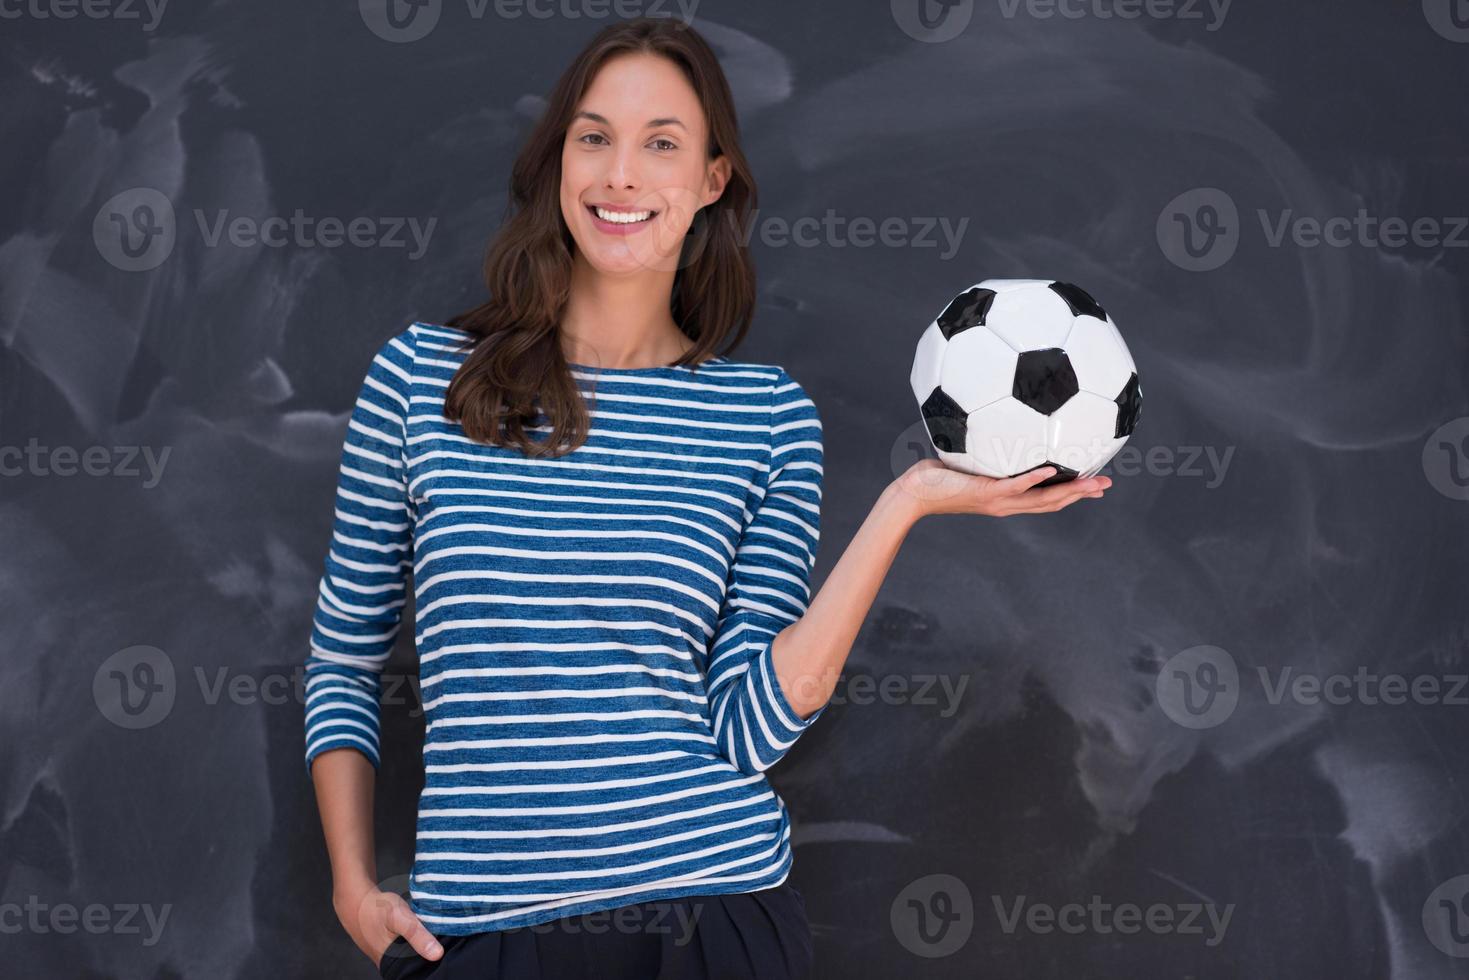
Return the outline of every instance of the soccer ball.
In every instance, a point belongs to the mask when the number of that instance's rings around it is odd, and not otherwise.
[[[1051,464],[1058,471],[1040,486],[1093,476],[1123,447],[1139,419],[1141,395],[1136,367],[1122,337],[1102,307],[1078,286],[1056,281],[995,279],[982,281],[956,296],[920,337],[909,378],[925,425],[941,462],[954,469],[999,479]]]

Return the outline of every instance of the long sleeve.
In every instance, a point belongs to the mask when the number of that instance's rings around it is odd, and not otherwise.
[[[407,490],[406,435],[415,341],[411,328],[388,340],[374,356],[350,417],[339,468],[332,535],[320,584],[305,669],[305,763],[309,775],[314,757],[330,749],[351,748],[363,752],[376,768],[379,762],[381,672],[390,656],[401,622],[413,549],[413,506]]]
[[[822,427],[817,409],[802,387],[781,369],[771,392],[771,458],[766,492],[738,544],[725,599],[711,645],[707,684],[718,751],[743,772],[753,775],[775,764],[825,709],[825,704],[804,720],[793,710],[778,682],[772,654],[774,637],[804,614],[810,597],[810,578],[818,542],[823,463]]]

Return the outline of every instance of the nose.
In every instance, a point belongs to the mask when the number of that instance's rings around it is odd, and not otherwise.
[[[637,170],[636,146],[624,143],[615,150],[608,158],[608,168],[605,178],[606,187],[610,190],[636,190],[639,186],[639,176]]]

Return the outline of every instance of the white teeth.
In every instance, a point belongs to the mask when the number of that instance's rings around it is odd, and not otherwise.
[[[634,223],[649,219],[653,212],[649,211],[626,212],[610,211],[598,207],[594,209],[597,216],[603,220],[613,223]]]

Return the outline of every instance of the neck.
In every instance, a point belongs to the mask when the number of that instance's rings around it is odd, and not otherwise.
[[[616,277],[600,274],[579,255],[574,260],[569,297],[562,314],[560,330],[563,351],[568,361],[613,369],[654,367],[669,365],[694,346],[672,318],[670,311],[673,274],[650,271],[636,276]]]

